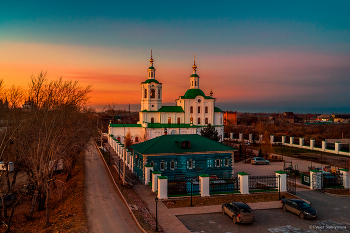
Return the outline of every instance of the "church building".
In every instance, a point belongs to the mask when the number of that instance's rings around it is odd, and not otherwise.
[[[221,142],[224,137],[223,114],[221,110],[214,105],[216,100],[213,96],[212,90],[208,96],[201,90],[199,84],[200,78],[197,72],[197,67],[194,59],[194,65],[192,66],[193,72],[189,79],[189,88],[184,95],[177,97],[175,106],[162,106],[162,83],[156,79],[156,70],[153,65],[154,61],[151,52],[150,67],[148,68],[147,79],[141,85],[141,110],[139,113],[139,122],[136,124],[109,124],[109,135],[112,135],[123,144],[123,139],[129,131],[132,137],[133,143],[143,142],[165,134],[200,134],[201,130],[209,124],[217,130]]]

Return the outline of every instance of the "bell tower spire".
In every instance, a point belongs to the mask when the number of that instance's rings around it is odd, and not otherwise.
[[[199,77],[196,73],[197,65],[196,67],[195,60],[195,54],[194,56],[194,63],[192,67],[193,71],[193,73],[190,77],[190,89],[199,89]]]
[[[155,79],[155,73],[156,71],[153,65],[154,59],[153,61],[152,49],[151,51],[150,66],[148,69],[148,79]]]

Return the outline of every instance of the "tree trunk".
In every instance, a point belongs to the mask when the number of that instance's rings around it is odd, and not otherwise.
[[[38,211],[44,210],[45,208],[46,197],[46,193],[40,192],[40,195],[38,195]]]
[[[30,208],[30,212],[28,218],[31,219],[33,218],[33,215],[36,204],[37,198],[39,194],[38,188],[36,188],[34,192],[34,194],[32,199],[32,203]]]
[[[49,205],[49,199],[50,189],[48,186],[46,189],[46,226],[49,226],[50,225],[49,218],[49,212],[50,214]]]
[[[2,209],[2,217],[3,219],[7,218],[7,210],[5,198],[5,195],[1,194]]]
[[[10,232],[10,226],[11,222],[14,212],[15,208],[21,199],[22,198],[22,194],[17,200],[12,207],[11,213],[9,218],[7,228],[5,232],[6,233]]]
[[[11,185],[11,192],[12,192],[15,186],[16,182],[16,180],[18,172],[16,168],[13,175],[13,179]]]

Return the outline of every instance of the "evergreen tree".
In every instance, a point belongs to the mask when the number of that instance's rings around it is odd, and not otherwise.
[[[263,156],[261,148],[260,149],[258,154],[259,155],[257,156],[262,158]]]
[[[242,146],[242,144],[240,144],[238,150],[239,157],[242,157],[243,153]]]
[[[208,124],[208,126],[207,127],[202,129],[201,132],[201,136],[208,138],[215,141],[219,141],[220,140],[220,136],[219,138],[217,130],[210,125],[212,124]]]

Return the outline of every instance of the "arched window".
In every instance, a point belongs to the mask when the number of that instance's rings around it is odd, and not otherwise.
[[[193,80],[192,82],[192,87],[193,85]]]
[[[153,72],[151,72],[151,77],[153,77]]]
[[[158,99],[162,98],[159,96],[161,96],[161,92],[159,88],[158,91]]]
[[[208,107],[206,105],[205,109],[205,113],[208,113]]]
[[[222,118],[220,118],[220,124],[222,124]]]
[[[151,123],[154,123],[154,118],[152,116],[151,121]]]
[[[190,123],[193,124],[193,117],[190,118]]]
[[[120,137],[117,137],[117,139],[120,143]]]
[[[172,118],[168,117],[168,124],[171,124],[171,119]]]
[[[151,94],[150,98],[155,98],[155,89],[151,89],[151,93],[149,94]]]
[[[208,124],[208,118],[205,118],[205,124]]]
[[[201,119],[199,117],[197,122],[199,122],[196,124],[201,124]]]
[[[198,106],[198,113],[200,113],[201,109],[200,110],[200,106]]]
[[[177,124],[180,124],[181,122],[181,120],[179,116],[177,119]]]
[[[193,113],[193,106],[191,106],[190,109],[190,113]]]
[[[139,138],[137,137],[135,137],[135,143],[139,142]]]
[[[196,80],[195,82],[195,87],[196,85]]]
[[[144,98],[147,98],[147,89],[145,89],[144,92]]]

